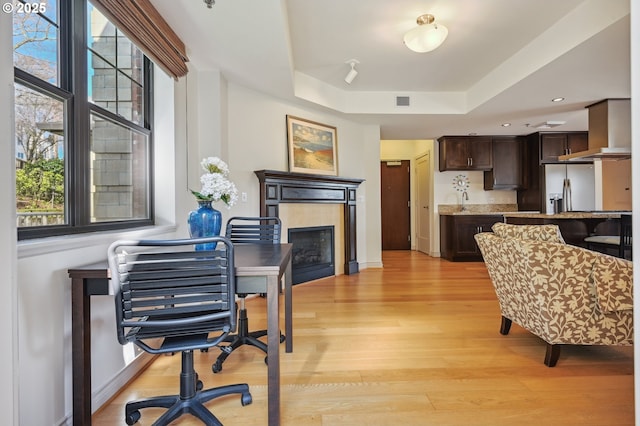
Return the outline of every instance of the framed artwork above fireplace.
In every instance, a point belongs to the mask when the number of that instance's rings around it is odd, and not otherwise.
[[[337,176],[337,131],[336,127],[331,126],[288,115],[286,115],[289,168],[289,172],[297,172]]]

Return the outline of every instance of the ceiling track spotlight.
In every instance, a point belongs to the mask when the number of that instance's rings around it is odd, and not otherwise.
[[[215,0],[203,0],[203,1],[206,5],[209,8],[213,8],[211,7],[215,4]]]
[[[359,64],[359,61],[355,59],[350,60],[345,63],[348,64],[352,67],[344,79],[347,84],[351,84],[358,74],[358,72],[355,68],[355,64]]]

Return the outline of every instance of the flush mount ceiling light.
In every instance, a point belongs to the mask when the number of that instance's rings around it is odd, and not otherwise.
[[[355,64],[359,64],[359,61],[355,59],[350,60],[345,63],[348,64],[352,67],[344,79],[347,84],[351,84],[352,82],[358,74],[358,72],[355,68]]]
[[[565,98],[563,97],[557,97],[550,100],[553,102],[561,102],[565,100]]]
[[[430,52],[440,46],[446,38],[448,34],[448,29],[442,25],[434,23],[435,19],[433,15],[429,14],[425,14],[418,17],[416,21],[419,26],[405,33],[403,40],[406,46],[411,50],[420,53]]]

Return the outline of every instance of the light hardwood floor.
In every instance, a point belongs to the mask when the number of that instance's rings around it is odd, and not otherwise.
[[[508,336],[499,335],[500,315],[496,298],[483,263],[451,263],[416,252],[390,251],[383,253],[384,269],[368,269],[354,275],[328,278],[294,286],[294,352],[287,355],[281,347],[282,407],[283,426],[428,425],[633,425],[633,347],[563,347],[557,367],[549,368],[543,364],[545,343],[514,324]],[[266,368],[263,354],[255,348],[244,347],[227,358],[222,373],[212,374],[210,367],[218,350],[196,354],[196,368],[206,387],[239,382],[249,383],[254,403],[242,408],[238,395],[213,401],[207,405],[226,426],[240,425],[263,426],[267,424]],[[123,405],[127,400],[164,393],[177,393],[180,356],[160,356],[153,364],[111,401],[93,416],[93,425],[102,426],[123,425]],[[251,329],[265,326],[265,300],[259,297],[247,300]],[[162,411],[142,410],[140,425],[150,425]],[[189,415],[175,422],[180,425],[202,424]]]

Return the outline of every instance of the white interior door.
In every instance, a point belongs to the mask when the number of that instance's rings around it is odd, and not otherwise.
[[[417,242],[416,247],[418,251],[428,254],[430,253],[430,219],[431,215],[430,198],[431,175],[430,164],[430,154],[428,153],[416,159],[416,189],[417,201],[416,224]]]

